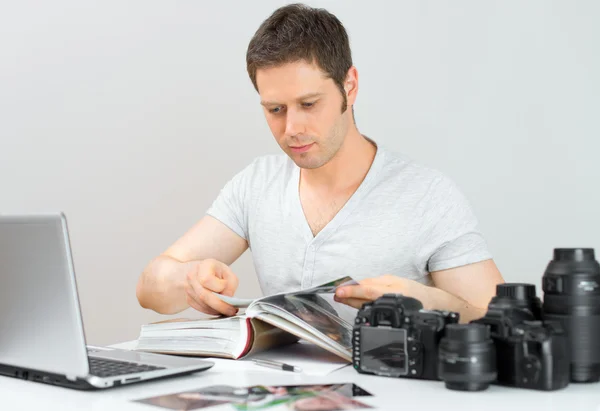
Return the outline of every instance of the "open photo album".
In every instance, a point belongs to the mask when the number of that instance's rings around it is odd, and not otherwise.
[[[233,317],[220,317],[194,320],[184,319],[167,320],[142,326],[135,350],[150,352],[237,359],[273,347],[292,343],[302,339],[315,344],[350,362],[352,358],[352,329],[357,310],[344,304],[336,302],[333,298],[335,291],[339,286],[357,284],[351,277],[345,277],[308,289],[272,295],[252,300],[243,300],[222,297],[226,301],[246,310]]]

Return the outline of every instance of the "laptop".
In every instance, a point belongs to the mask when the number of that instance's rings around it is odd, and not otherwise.
[[[100,347],[87,347],[85,339],[66,219],[63,213],[54,214],[16,215],[0,214],[0,375],[77,389],[100,389],[162,378],[189,374],[210,369],[215,363],[197,358],[175,356]]]

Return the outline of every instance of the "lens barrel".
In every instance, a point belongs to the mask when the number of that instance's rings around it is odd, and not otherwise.
[[[481,391],[487,389],[497,376],[495,347],[490,335],[489,327],[483,324],[472,323],[468,324],[448,324],[445,329],[445,335],[440,342],[438,354],[438,375],[448,389],[464,391]]]
[[[556,248],[542,278],[542,288],[544,292],[543,311],[544,320],[559,321],[568,336],[571,359],[571,365],[570,369],[572,382],[595,382],[600,380],[600,313],[600,264],[595,259],[594,249],[588,248]]]
[[[508,307],[508,306],[516,308],[526,309],[531,312],[536,320],[541,320],[542,312],[542,301],[536,294],[536,287],[534,284],[522,283],[505,283],[496,285],[496,294],[491,301],[493,305],[500,305]]]

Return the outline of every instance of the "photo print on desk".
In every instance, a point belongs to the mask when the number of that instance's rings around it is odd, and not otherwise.
[[[193,410],[219,406],[219,409],[226,409],[224,405],[229,404],[231,410],[241,411],[262,410],[274,411],[279,410],[314,410],[327,411],[357,409],[367,409],[372,407],[354,398],[355,397],[371,396],[370,393],[353,383],[344,383],[340,384],[318,384],[275,386],[258,385],[249,387],[236,387],[224,385],[209,386],[198,390],[146,398],[134,401],[136,402],[174,410]]]

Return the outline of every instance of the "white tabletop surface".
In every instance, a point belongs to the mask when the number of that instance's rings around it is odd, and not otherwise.
[[[242,368],[235,370],[229,364],[218,362],[209,370],[192,375],[153,382],[148,382],[91,392],[80,391],[0,376],[0,410],[45,410],[49,411],[86,410],[132,410],[149,411],[162,409],[153,406],[131,402],[137,399],[195,389],[211,385],[222,384],[240,386],[247,386],[260,384],[271,385],[330,383],[353,382],[371,393],[373,397],[357,397],[358,400],[382,410],[429,410],[433,409],[448,410],[525,410],[562,411],[589,410],[600,411],[600,383],[588,384],[571,384],[563,390],[547,392],[493,386],[482,392],[459,392],[446,389],[443,382],[388,378],[359,374],[350,366],[337,370],[326,376],[313,376],[268,369],[261,370]],[[131,346],[126,343],[123,347]]]

